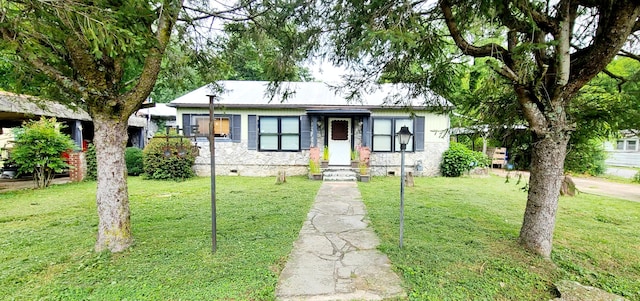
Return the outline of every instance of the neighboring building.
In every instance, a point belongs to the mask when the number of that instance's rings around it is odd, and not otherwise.
[[[19,127],[24,121],[38,119],[42,116],[47,117],[54,117],[60,122],[68,126],[62,131],[73,138],[79,148],[84,146],[86,141],[93,141],[93,124],[88,113],[80,108],[72,109],[59,103],[36,98],[37,97],[16,94],[8,92],[0,91],[0,127],[8,128]],[[132,146],[143,147],[145,142],[144,135],[147,121],[143,118],[131,116],[128,121],[129,125],[128,132],[129,137],[128,146]]]
[[[10,128],[4,128],[0,127],[0,169],[3,165],[5,160],[9,159],[9,150],[12,148],[13,144],[13,133],[12,133]]]
[[[161,103],[151,103],[152,107],[144,108],[137,111],[136,115],[146,119],[146,127],[147,131],[146,136],[148,140],[153,137],[155,133],[165,127],[176,127],[176,109],[172,107],[167,106],[167,104]]]
[[[352,151],[363,148],[370,151],[369,164],[372,175],[400,175],[400,147],[395,135],[405,124],[414,135],[407,147],[406,166],[417,175],[438,175],[443,152],[449,148],[449,115],[437,113],[435,108],[450,107],[450,103],[438,95],[423,95],[417,98],[409,98],[399,85],[384,84],[379,90],[362,96],[362,102],[349,103],[345,97],[336,93],[324,83],[314,82],[283,82],[283,87],[293,91],[286,100],[278,96],[271,100],[265,95],[268,82],[254,81],[221,81],[224,91],[215,97],[216,174],[227,175],[271,176],[282,170],[289,175],[303,175],[308,173],[310,150],[322,150],[328,147],[330,167],[349,166]],[[207,135],[209,122],[209,95],[215,94],[210,87],[204,86],[172,101],[169,105],[177,108],[177,123],[187,136],[192,135],[194,126],[198,126],[199,133]],[[203,137],[196,140],[201,152],[194,167],[199,175],[210,175],[210,163],[208,141]]]
[[[608,154],[605,164],[609,166],[632,167],[640,167],[640,140],[638,136],[630,132],[621,132],[622,138],[615,140],[615,143],[609,142],[605,142],[604,147]]]

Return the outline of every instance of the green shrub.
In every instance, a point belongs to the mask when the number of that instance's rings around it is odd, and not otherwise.
[[[94,180],[94,182],[97,178],[97,166],[96,149],[94,144],[89,144],[88,148],[85,154],[86,158],[87,169],[86,174],[86,179],[89,180]]]
[[[194,177],[195,174],[192,168],[198,153],[198,148],[192,145],[189,139],[172,138],[168,139],[158,137],[150,140],[148,144],[143,151],[143,162],[145,177],[149,179],[178,180]]]
[[[70,167],[62,157],[62,153],[70,151],[74,149],[75,145],[72,139],[59,131],[64,126],[57,122],[55,118],[41,118],[41,120],[25,122],[21,128],[16,131],[15,140],[15,145],[11,152],[11,158],[18,166],[19,173],[33,173],[34,182],[36,187],[43,188],[48,186],[56,173],[60,172]]]
[[[633,180],[633,182],[638,183],[640,183],[640,171],[639,171],[634,175]]]
[[[444,152],[441,167],[442,175],[448,177],[456,177],[461,176],[464,172],[476,167],[484,167],[489,166],[490,162],[487,156],[480,152],[476,152],[469,149],[461,143],[452,142],[448,150]]]
[[[568,171],[579,174],[587,174],[595,176],[603,174],[605,172],[606,168],[605,162],[606,156],[602,143],[592,139],[586,142],[569,145],[565,161],[565,170]]]
[[[125,159],[127,170],[128,175],[137,176],[144,172],[143,165],[143,152],[140,148],[134,147],[128,147],[125,152]]]
[[[473,154],[474,162],[476,163],[474,167],[487,167],[491,165],[491,160],[485,153],[478,151],[474,151],[472,152]]]

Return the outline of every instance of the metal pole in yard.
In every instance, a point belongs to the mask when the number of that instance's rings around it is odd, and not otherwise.
[[[411,138],[412,134],[409,130],[407,126],[402,126],[400,130],[396,135],[399,141],[401,150],[401,178],[400,201],[400,227],[399,246],[400,250],[403,246],[404,219],[404,198],[405,176],[405,154],[406,146]]]
[[[405,173],[404,169],[405,161],[405,152],[406,144],[401,144],[401,178],[400,201],[400,229],[399,244],[399,248],[403,248],[403,242],[404,222],[404,199]]]
[[[217,249],[217,239],[216,202],[215,167],[215,151],[214,110],[214,95],[209,95],[209,144],[210,152],[211,192],[211,209],[212,219],[211,228],[212,232],[211,236],[212,242],[212,253],[215,253]]]

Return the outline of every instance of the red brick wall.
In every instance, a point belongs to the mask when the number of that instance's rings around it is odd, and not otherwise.
[[[87,169],[86,165],[85,152],[74,152],[69,154],[69,164],[72,166],[69,171],[70,179],[73,182],[78,182],[83,181],[86,175],[86,171]]]

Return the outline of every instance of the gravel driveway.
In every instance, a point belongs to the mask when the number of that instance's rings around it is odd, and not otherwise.
[[[580,193],[584,193],[618,198],[638,202],[640,202],[640,184],[628,184],[609,181],[605,179],[594,178],[571,177]],[[500,169],[492,169],[491,173],[503,177],[508,173],[504,170]],[[511,171],[512,178],[517,173],[522,173],[528,180],[529,172],[525,171]]]

